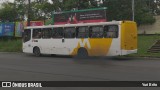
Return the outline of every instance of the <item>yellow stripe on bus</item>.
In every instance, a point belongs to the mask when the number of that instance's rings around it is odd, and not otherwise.
[[[77,47],[75,48],[71,54],[72,55],[76,55],[78,51],[78,50],[80,47],[84,47],[88,52],[89,56],[106,56],[111,46],[112,40],[112,38],[108,39],[110,38],[106,39],[107,38],[100,39],[96,38],[98,39],[79,39],[82,41],[79,41]]]

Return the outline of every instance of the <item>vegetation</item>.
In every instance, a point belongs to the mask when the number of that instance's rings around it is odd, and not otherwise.
[[[155,56],[160,57],[160,53],[150,53],[146,51],[157,41],[155,40],[159,40],[160,39],[160,35],[156,34],[158,35],[142,35],[138,36],[138,53],[136,54],[132,54],[128,56]]]
[[[6,40],[1,39],[0,42],[0,52],[22,52],[22,40],[20,39]]]
[[[107,7],[107,16],[109,21],[112,20],[132,20],[132,0],[50,0],[53,2],[49,3],[48,0],[32,0],[30,7],[29,9],[27,2],[29,0],[15,0],[15,2],[13,3],[5,3],[0,10],[0,16],[2,21],[22,21],[27,18],[28,14],[29,11],[30,13],[30,20],[43,20],[47,18],[51,18],[51,12],[56,12],[70,10],[76,10],[92,8],[103,7]],[[155,22],[154,15],[159,15],[160,13],[160,8],[158,8],[160,5],[160,0],[135,0],[135,20],[139,25],[142,24],[151,24]],[[12,17],[9,16],[12,15]]]
[[[6,8],[0,9],[0,17],[1,21],[14,21],[16,17],[17,13],[15,12],[13,11],[15,11],[13,7],[15,6],[11,3],[9,4],[3,4],[3,8],[4,7]],[[11,17],[11,15],[12,15],[12,16]]]

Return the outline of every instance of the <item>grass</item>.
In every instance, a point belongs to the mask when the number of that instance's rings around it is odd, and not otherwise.
[[[160,53],[150,53],[146,51],[158,40],[160,40],[160,35],[139,35],[138,38],[138,53],[136,54],[132,54],[128,56],[141,56],[139,57],[144,56],[148,56],[146,57],[151,56],[160,57]]]
[[[0,43],[0,52],[22,52],[22,40],[20,39],[6,40],[2,40],[1,38]]]
[[[132,56],[145,57],[145,56],[147,57],[150,56],[148,57],[152,56],[156,57],[160,57],[160,53],[150,53],[146,51],[157,41],[155,40],[160,40],[160,35],[139,35],[138,38],[138,53],[136,54],[131,54],[126,56]],[[22,41],[21,39],[5,40],[0,39],[0,52],[22,52]]]

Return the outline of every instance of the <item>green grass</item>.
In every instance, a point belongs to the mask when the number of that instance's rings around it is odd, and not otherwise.
[[[151,56],[160,57],[160,53],[150,53],[146,51],[157,41],[155,40],[160,40],[160,35],[139,35],[138,38],[138,53],[136,54],[132,54],[128,56]]]
[[[135,56],[142,57],[140,56],[145,57],[146,55],[146,57],[150,56],[148,57],[152,56],[156,57],[160,57],[160,53],[150,53],[146,51],[157,41],[155,40],[160,40],[160,35],[139,35],[138,38],[138,53],[136,54],[126,55],[129,56]],[[8,41],[4,40],[0,40],[0,52],[22,52],[22,40],[20,39],[16,39],[18,40],[12,39],[14,40],[6,40]]]
[[[14,40],[16,39],[12,40],[0,40],[0,52],[22,52],[22,40],[20,39]]]

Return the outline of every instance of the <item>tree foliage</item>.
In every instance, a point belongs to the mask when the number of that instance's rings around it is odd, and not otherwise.
[[[62,0],[64,1],[60,3],[59,0],[52,0],[54,4],[58,5],[58,6],[61,10],[61,11],[77,9],[83,9],[94,8],[103,7],[107,7],[107,18],[109,21],[114,20],[132,20],[132,0]],[[158,14],[158,8],[157,8],[160,2],[160,0],[156,0],[156,2],[153,0],[135,0],[135,20],[139,25],[142,24],[151,24],[155,22],[155,17],[154,19],[153,15]]]
[[[49,18],[51,16],[51,12],[55,9],[51,7],[53,6],[47,1],[49,0],[36,0],[32,2],[31,1],[31,6],[29,12],[30,14],[31,12],[30,19],[33,20],[44,20],[45,18]]]
[[[14,8],[14,4],[12,3],[6,3],[8,4],[4,3],[2,6],[4,7],[0,10],[0,17],[1,21],[10,21],[11,22],[13,21],[18,17],[16,16],[17,14],[14,9],[13,6]]]
[[[27,6],[24,1],[25,0],[15,0],[14,5],[15,5],[14,9],[17,14],[17,19],[15,19],[19,21],[23,20],[25,20],[23,19],[27,16],[25,16],[27,12],[28,14],[27,10],[28,10]]]
[[[31,13],[30,18],[32,20],[43,20],[43,19],[51,17],[51,12],[55,11],[56,12],[62,11],[86,9],[93,8],[103,7],[107,7],[107,18],[109,21],[112,20],[132,20],[132,0],[51,0],[52,2],[53,3],[49,3],[48,0],[33,0],[35,1],[31,2],[31,7],[29,11]],[[135,20],[139,25],[142,24],[150,24],[155,22],[154,15],[159,15],[160,13],[160,7],[159,9],[160,4],[160,0],[135,0]],[[4,20],[14,21],[15,20],[24,20],[25,16],[26,18],[28,14],[28,5],[26,2],[26,0],[15,0],[15,2],[13,3],[7,3],[2,6],[4,7],[0,9],[0,18]]]
[[[160,15],[160,0],[154,0],[156,1],[152,0],[149,0],[150,10],[151,8],[152,13],[156,15]]]

